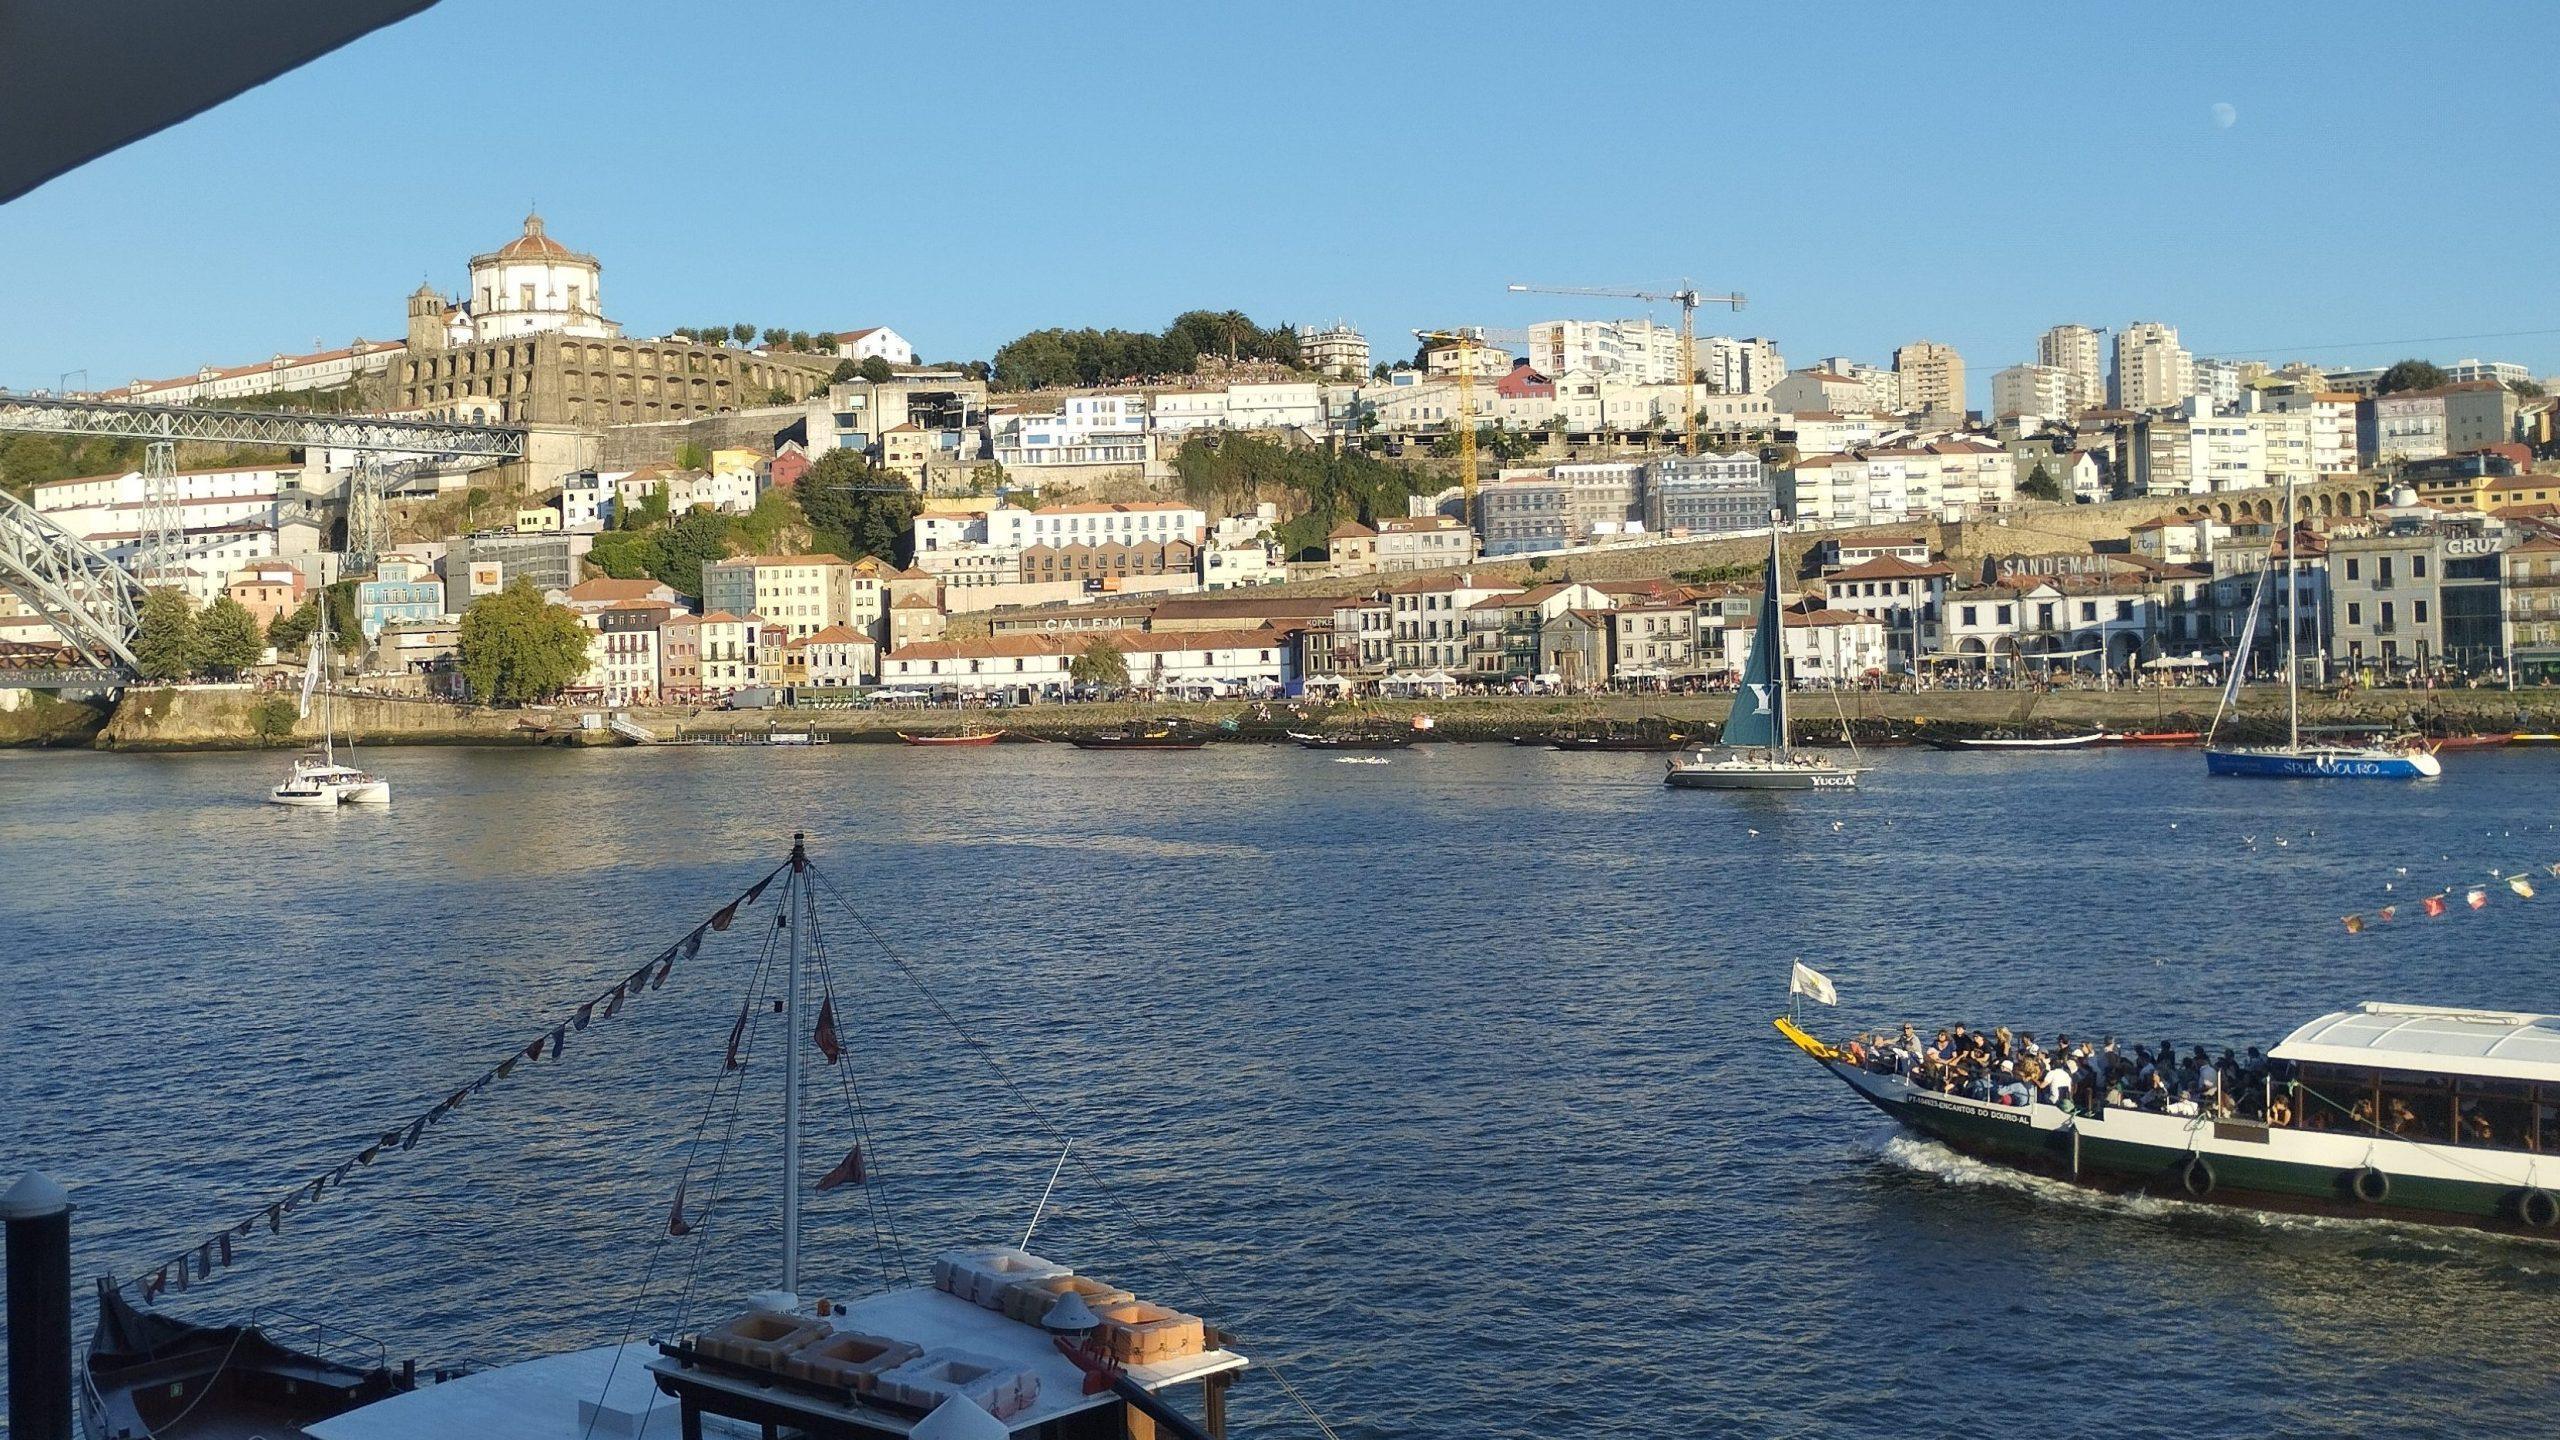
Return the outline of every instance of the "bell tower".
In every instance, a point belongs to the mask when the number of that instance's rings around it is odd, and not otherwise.
[[[412,353],[446,349],[448,344],[448,307],[446,301],[428,284],[424,282],[408,297],[407,347]]]

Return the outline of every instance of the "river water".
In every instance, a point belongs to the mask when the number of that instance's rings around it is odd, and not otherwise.
[[[1887,751],[1858,794],[1744,798],[1663,790],[1656,758],[1441,745],[1368,766],[1267,746],[1167,755],[842,746],[811,750],[367,751],[399,789],[389,813],[299,813],[257,804],[279,757],[0,753],[0,1173],[40,1165],[75,1191],[79,1274],[128,1273],[259,1208],[468,1079],[665,945],[782,858],[796,828],[851,906],[820,913],[890,1233],[851,1189],[810,1201],[811,1293],[853,1294],[953,1246],[1017,1238],[1068,1135],[1076,1144],[1033,1248],[1236,1329],[1348,1437],[1882,1434],[1986,1424],[2008,1434],[2512,1434],[2544,1426],[2560,1386],[2543,1354],[2560,1301],[2560,1248],[2374,1224],[2257,1219],[2006,1181],[1890,1128],[1771,1032],[1795,957],[1831,973],[1844,1003],[1820,1028],[1952,1019],[2211,1044],[2268,1043],[2325,1008],[2370,997],[2554,1009],[2547,940],[2560,894],[2346,935],[2340,916],[2560,858],[2560,754],[2464,753],[2429,786],[2207,782],[2193,753],[1975,757]],[[257,1228],[228,1272],[169,1303],[181,1315],[322,1315],[427,1364],[483,1365],[703,1320],[773,1273],[774,1089],[751,1088],[701,1264],[657,1241],[760,941],[741,924],[658,991],[462,1110],[271,1237]],[[1268,1377],[1235,1391],[1238,1434],[1313,1435]],[[820,1166],[849,1142],[843,1098],[812,1108]]]

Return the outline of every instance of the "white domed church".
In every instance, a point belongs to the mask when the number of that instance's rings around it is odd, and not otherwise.
[[[409,349],[445,349],[546,332],[595,339],[619,338],[622,329],[603,315],[600,294],[600,264],[593,255],[576,252],[547,234],[540,215],[528,214],[521,234],[493,251],[475,256],[469,262],[469,289],[463,296],[447,299],[423,283],[409,299]]]

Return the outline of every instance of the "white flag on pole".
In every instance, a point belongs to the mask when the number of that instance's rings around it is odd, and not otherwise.
[[[1836,992],[1830,978],[1798,961],[1793,966],[1790,988],[1791,995],[1801,995],[1827,1006],[1837,1006]]]

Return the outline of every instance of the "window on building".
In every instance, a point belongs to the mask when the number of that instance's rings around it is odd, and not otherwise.
[[[2428,602],[2422,599],[2413,601],[2413,610],[2412,614],[2413,622],[2420,625],[2428,624]]]
[[[2422,554],[2410,556],[2410,574],[2413,579],[2423,579],[2427,577],[2427,557]]]
[[[2379,624],[2386,629],[2394,624],[2394,602],[2380,602],[2379,611]]]
[[[2345,560],[2345,578],[2351,581],[2360,579],[2360,563],[2358,559],[2350,557]]]
[[[2393,581],[2393,561],[2391,556],[2378,557],[2377,566],[2376,583],[2386,585]]]
[[[2352,625],[2360,625],[2362,621],[2362,608],[2359,603],[2351,602],[2346,606],[2347,624]]]

